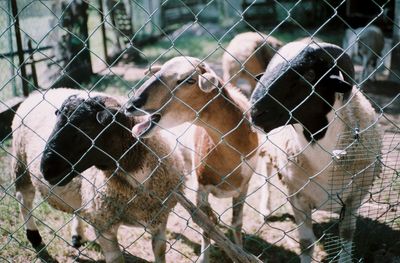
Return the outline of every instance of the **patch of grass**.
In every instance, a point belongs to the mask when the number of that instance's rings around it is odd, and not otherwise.
[[[183,34],[174,40],[165,38],[161,40],[146,46],[141,49],[146,56],[146,58],[150,63],[157,62],[162,63],[176,56],[184,55],[202,58],[207,58],[208,61],[215,62],[220,62],[225,48],[231,39],[230,35],[223,38],[220,42],[216,39],[210,36],[192,36]],[[277,29],[272,35],[277,38],[286,43],[305,37],[308,37],[318,30],[316,29],[309,29],[305,31],[298,28],[282,28]],[[331,32],[321,31],[316,34],[316,36],[324,41],[340,45],[342,38],[342,34],[337,32],[333,33]],[[268,33],[271,31],[267,30],[263,33]]]
[[[334,32],[315,29],[307,29],[303,30],[298,28],[284,27],[280,27],[272,34],[273,36],[286,43],[300,39],[305,37],[309,37],[314,34],[318,38],[326,42],[332,43],[341,46],[343,37],[342,38],[343,33],[339,30]],[[317,35],[314,33],[318,31]]]
[[[11,171],[11,161],[13,157],[9,154],[11,150],[11,140],[5,140],[0,147],[0,247],[0,262],[39,262],[36,257],[36,252],[32,247],[27,238],[25,232],[25,223],[20,215],[19,204],[15,196],[15,183]],[[72,215],[61,212],[53,208],[37,194],[33,205],[32,214],[38,226],[39,231],[50,255],[56,255],[60,257],[59,262],[64,262],[68,261],[68,257],[77,252],[68,245],[71,238],[69,222],[71,221]]]
[[[151,45],[147,46],[142,49],[143,53],[146,55],[146,59],[151,62],[158,61],[156,62],[162,63],[176,56],[184,55],[189,56],[204,58],[210,55],[210,57],[206,60],[215,61],[220,61],[222,55],[224,50],[220,47],[226,47],[229,42],[229,39],[223,39],[220,43],[215,39],[210,36],[192,36],[182,35],[175,40],[163,39]]]

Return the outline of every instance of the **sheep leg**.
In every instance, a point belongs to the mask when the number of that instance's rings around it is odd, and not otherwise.
[[[232,222],[231,224],[233,228],[234,233],[233,234],[235,243],[241,247],[243,246],[242,234],[241,229],[242,231],[243,219],[243,211],[246,195],[247,197],[247,187],[246,186],[240,193],[238,197],[233,197],[232,200]]]
[[[166,252],[166,223],[167,225],[166,219],[159,227],[151,230],[152,238],[152,247],[156,263],[162,263],[166,262],[165,254]]]
[[[271,165],[266,162],[265,158],[261,158],[258,165],[259,166],[258,173],[260,174],[261,182],[262,185],[260,190],[261,192],[260,213],[261,211],[262,220],[265,220],[271,213],[271,209],[272,205],[271,201],[271,197],[270,190],[271,192],[270,182],[265,178],[272,175],[272,169]]]
[[[23,164],[18,160],[14,160],[12,165],[16,177],[15,181],[16,189],[16,197],[19,202],[20,212],[25,223],[26,233],[27,238],[31,244],[33,248],[38,249],[44,246],[41,236],[36,225],[35,221],[32,216],[32,211],[33,203],[35,195],[35,189],[31,181],[29,172]]]
[[[352,262],[352,241],[356,226],[356,216],[353,214],[355,210],[354,205],[351,199],[350,199],[345,202],[344,211],[344,215],[339,225],[339,232],[341,243],[342,250],[341,250],[339,259],[338,263]]]
[[[360,81],[362,81],[366,79],[369,73],[369,67],[368,63],[369,59],[369,56],[365,55],[363,55],[362,58],[362,66],[363,68],[361,77]]]
[[[200,183],[196,195],[196,202],[197,207],[201,209],[207,216],[207,217],[211,219],[212,222],[216,222],[216,220],[215,215],[214,215],[208,200],[209,194],[209,193]],[[209,262],[210,252],[210,246],[211,244],[209,235],[204,231],[202,230],[201,229],[202,233],[201,254],[199,258],[199,262],[203,263],[207,263]]]
[[[300,258],[302,263],[309,263],[312,261],[312,257],[316,240],[312,227],[311,208],[308,202],[299,195],[301,194],[297,194],[291,197],[290,199],[293,209],[296,223],[298,226],[299,239],[301,252]]]
[[[72,238],[72,245],[74,248],[78,248],[82,245],[83,229],[83,224],[82,220],[78,215],[74,215],[73,219],[72,220],[71,234]]]
[[[98,232],[97,242],[98,241],[100,245],[100,246],[105,257],[105,261],[108,263],[123,263],[125,262],[124,257],[119,247],[118,241],[117,238],[117,233],[118,227],[112,227],[112,228],[106,231],[100,232],[102,233]]]

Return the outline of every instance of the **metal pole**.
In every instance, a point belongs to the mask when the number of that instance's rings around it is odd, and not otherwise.
[[[104,14],[103,1],[101,0],[99,0],[99,11],[101,18],[101,30],[103,41],[103,49],[105,61],[108,63],[107,45],[106,29],[105,26],[105,18]]]
[[[14,24],[15,30],[16,39],[18,54],[19,64],[21,72],[23,97],[24,95],[26,98],[29,94],[28,84],[27,79],[26,70],[24,62],[24,54],[23,50],[19,24],[18,11],[17,4],[16,0],[12,0],[11,2],[12,8],[12,13],[15,20]]]
[[[390,74],[389,79],[396,82],[400,82],[400,46],[399,41],[400,43],[400,0],[396,0],[395,2],[394,21],[393,30],[392,45],[393,49],[391,53],[391,59]]]
[[[9,37],[9,52],[12,54],[14,52],[13,43],[13,38],[11,26],[12,24],[12,20],[10,16],[6,16],[8,17],[8,25],[9,31],[8,29]],[[12,56],[14,55],[10,56],[11,63],[10,68],[10,72],[11,76],[13,76],[15,75],[14,56]],[[15,80],[14,76],[11,82],[13,96],[17,96],[16,83],[16,78]],[[8,13],[11,13],[12,8],[11,7],[11,2],[8,2],[7,5],[7,9]]]

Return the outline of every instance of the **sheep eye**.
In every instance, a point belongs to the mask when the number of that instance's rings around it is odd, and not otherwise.
[[[191,78],[187,80],[186,83],[191,85],[197,82],[196,81],[196,80],[192,78]]]
[[[196,81],[196,80],[192,78],[188,78],[190,79],[183,79],[178,81],[177,83],[178,85],[184,82],[187,84],[191,85],[197,82]]]
[[[60,110],[57,109],[55,112],[55,114],[57,117],[60,113]]]

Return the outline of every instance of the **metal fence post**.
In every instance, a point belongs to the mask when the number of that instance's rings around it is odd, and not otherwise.
[[[19,65],[21,71],[22,85],[23,96],[27,97],[29,94],[28,84],[27,79],[26,68],[24,62],[24,53],[22,45],[22,41],[21,38],[19,21],[17,4],[16,0],[12,0],[11,2],[12,8],[12,13],[15,21],[14,24],[16,39],[18,53]]]

